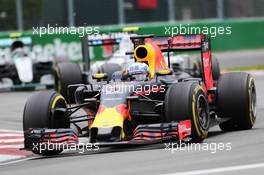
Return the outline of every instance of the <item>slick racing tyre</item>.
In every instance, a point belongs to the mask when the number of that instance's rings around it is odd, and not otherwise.
[[[215,81],[217,81],[219,78],[221,73],[220,72],[220,66],[217,58],[213,57],[212,58],[212,69],[213,73],[212,71],[213,79]]]
[[[251,129],[255,123],[256,117],[256,92],[255,83],[253,77],[247,73],[237,72],[235,73],[230,73],[222,74],[219,79],[217,90],[217,113],[219,117],[224,118],[230,118],[230,120],[220,124],[220,128],[224,131],[241,130]]]
[[[54,91],[44,91],[42,92],[38,92],[29,97],[24,108],[23,119],[23,130],[26,131],[30,129],[31,128],[47,128],[51,129],[64,128],[70,128],[70,122],[68,117],[64,114],[58,114],[53,112],[53,109],[58,108],[62,108],[66,109],[67,104],[64,98],[56,92]],[[54,155],[58,154],[62,152],[62,150],[47,150],[40,152],[38,151],[40,150],[33,149],[32,152],[36,154],[47,155]]]
[[[164,110],[165,114],[165,122],[171,122],[173,121],[178,122],[186,120],[191,120],[192,129],[191,130],[192,134],[191,136],[193,142],[202,142],[207,136],[209,128],[210,120],[209,111],[209,107],[206,95],[204,93],[200,85],[197,82],[192,81],[188,82],[176,83],[170,87],[166,93],[165,100],[165,106]]]
[[[117,64],[111,63],[106,63],[102,64],[98,72],[99,73],[106,73],[108,76],[107,80],[110,81],[112,78],[113,73],[117,71],[120,71],[121,70],[121,66]]]
[[[54,77],[55,81],[54,86],[55,86],[55,90],[61,94],[65,98],[68,103],[75,103],[74,93],[76,89],[77,88],[70,88],[69,91],[69,97],[68,94],[68,86],[74,84],[81,84],[83,83],[83,79],[82,72],[79,65],[74,63],[70,63],[68,62],[66,63],[60,63],[56,65],[55,70]]]
[[[212,72],[213,80],[216,81],[219,79],[221,73],[220,70],[220,66],[217,58],[213,57],[212,58]],[[199,69],[200,75],[202,78],[202,68],[201,61],[199,58],[197,61]]]

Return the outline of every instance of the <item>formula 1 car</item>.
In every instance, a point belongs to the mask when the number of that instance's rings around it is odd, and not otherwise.
[[[27,48],[31,47],[32,41],[31,37],[24,36],[24,37],[9,38],[5,38],[1,39],[3,44],[0,47],[4,48],[11,47],[11,53],[10,58],[6,58],[3,54],[0,66],[0,81],[5,78],[9,78],[13,81],[13,85],[10,86],[15,89],[22,88],[33,88],[41,83],[45,86],[49,87],[53,86],[53,61],[37,61],[33,60],[33,56],[27,52]]]
[[[62,94],[64,98],[68,101],[67,90],[68,85],[73,84],[77,84],[86,83],[92,80],[90,75],[97,73],[108,73],[108,80],[110,80],[114,72],[122,70],[125,66],[133,61],[130,55],[126,55],[126,52],[133,51],[133,44],[129,37],[135,35],[134,32],[138,28],[124,28],[122,32],[103,33],[97,34],[93,34],[84,36],[81,40],[82,42],[83,68],[82,71],[78,64],[69,62],[65,63],[60,63],[56,65],[54,77],[55,77],[55,90]],[[103,60],[98,60],[92,64],[93,59],[91,57],[91,49],[98,48],[97,47],[110,49],[108,58]],[[113,53],[114,46],[118,46],[116,50]],[[70,99],[75,99],[71,97]],[[73,94],[74,92],[70,93]]]
[[[107,74],[96,74],[92,77],[99,82],[92,84],[85,84],[69,85],[69,89],[77,86],[74,96],[76,100],[76,105],[68,104],[62,95],[54,91],[39,92],[32,95],[26,102],[23,115],[23,127],[25,135],[25,149],[30,150],[37,154],[52,155],[61,153],[64,149],[57,147],[52,149],[48,146],[41,153],[36,145],[40,143],[45,144],[51,143],[56,144],[78,144],[80,137],[88,137],[90,143],[95,143],[101,146],[136,145],[150,144],[173,141],[190,142],[201,142],[206,138],[211,127],[217,125],[224,131],[251,129],[255,123],[256,115],[256,90],[254,80],[250,74],[239,72],[221,74],[218,80],[213,81],[212,68],[212,56],[209,38],[205,35],[184,35],[157,37],[150,35],[131,37],[135,47],[133,54],[136,62],[147,64],[149,68],[150,78],[144,81],[137,81],[128,77],[125,70],[121,76],[116,76],[109,82],[103,81],[107,78]],[[170,52],[196,50],[201,52],[201,60],[202,73],[196,77],[190,73],[182,72],[174,73],[166,63],[162,53],[167,52],[168,63],[170,63]],[[73,115],[81,109],[85,110],[85,115]],[[86,126],[82,128],[77,123],[86,121]],[[129,90],[131,86],[141,88]],[[77,131],[72,128],[77,127]]]

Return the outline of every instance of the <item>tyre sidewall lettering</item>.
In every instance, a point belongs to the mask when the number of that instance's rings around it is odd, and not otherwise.
[[[207,136],[208,132],[208,127],[207,130],[203,130],[199,125],[198,118],[197,105],[197,100],[199,96],[203,94],[203,91],[201,86],[200,85],[196,85],[196,87],[195,87],[193,92],[194,92],[192,96],[192,112],[193,122],[194,128],[198,136],[204,138]]]
[[[248,89],[249,103],[249,107],[248,105],[249,109],[249,118],[251,125],[254,125],[255,121],[256,117],[255,119],[256,116],[254,116],[254,112],[252,108],[252,97],[253,99],[252,94],[253,88],[255,88],[254,81],[253,77],[249,77],[248,85]]]

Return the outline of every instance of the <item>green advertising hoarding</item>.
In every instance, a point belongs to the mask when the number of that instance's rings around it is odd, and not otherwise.
[[[223,20],[212,20],[177,23],[164,23],[142,24],[137,25],[141,29],[136,33],[143,34],[170,35],[173,34],[182,34],[179,32],[187,32],[189,29],[191,33],[199,31],[211,35],[213,51],[229,51],[245,49],[255,49],[264,48],[264,37],[263,33],[264,25],[264,19],[259,19]],[[79,61],[82,59],[82,55],[80,38],[78,34],[50,34],[40,35],[31,31],[22,33],[21,35],[17,33],[1,34],[0,37],[0,56],[3,55],[8,58],[10,55],[10,47],[1,46],[1,39],[3,45],[3,40],[9,38],[23,37],[27,36],[32,38],[32,44],[29,49],[34,53],[41,53],[43,57],[66,57],[74,61]],[[91,49],[91,57],[97,60],[103,58],[103,49],[99,47]],[[113,32],[122,31],[122,27],[118,26],[107,26],[98,28],[100,32]]]

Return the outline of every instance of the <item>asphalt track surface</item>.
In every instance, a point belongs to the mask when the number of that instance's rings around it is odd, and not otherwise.
[[[256,123],[253,129],[245,131],[241,131],[224,133],[217,127],[213,128],[208,138],[205,140],[204,145],[212,145],[211,149],[197,150],[186,150],[191,147],[186,147],[181,150],[165,150],[166,146],[162,144],[142,147],[122,149],[104,148],[97,151],[88,151],[82,154],[69,152],[64,153],[59,156],[49,157],[43,157],[37,156],[32,159],[0,165],[0,175],[14,175],[35,174],[39,175],[56,174],[148,174],[238,174],[242,175],[247,174],[263,174],[264,168],[264,80],[264,76],[256,76],[257,96],[258,103],[257,110],[258,114]],[[22,114],[25,101],[32,92],[17,92],[13,93],[0,93],[0,129],[5,129],[22,130]],[[224,150],[214,150],[214,144],[225,145]],[[226,145],[231,145],[231,150],[228,151]],[[261,58],[258,62],[264,62]]]
[[[262,49],[258,49],[260,50],[250,50],[231,52],[221,52],[213,53],[213,55],[214,55],[218,58],[219,62],[220,63],[222,68],[239,67],[249,66],[264,65],[264,50]]]

